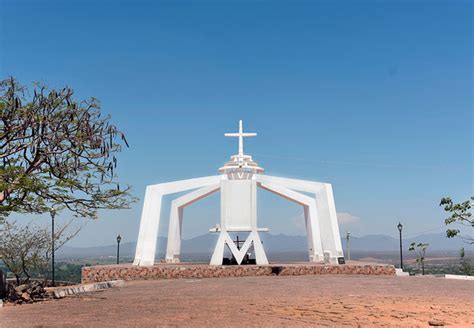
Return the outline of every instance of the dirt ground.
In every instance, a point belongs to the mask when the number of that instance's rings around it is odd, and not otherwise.
[[[449,280],[443,278],[427,277],[340,276],[255,277],[235,278],[220,278],[197,280],[169,280],[128,282],[125,287],[35,304],[0,308],[0,327],[154,327],[158,326],[217,327],[235,327],[356,326],[364,327],[399,326],[403,327],[412,326],[447,325],[457,327],[474,327],[474,282]]]

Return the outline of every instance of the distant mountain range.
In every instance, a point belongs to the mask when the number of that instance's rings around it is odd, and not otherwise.
[[[305,254],[306,250],[306,236],[290,236],[282,234],[275,235],[267,233],[262,233],[261,237],[265,248],[268,254],[299,253]],[[350,247],[351,251],[368,253],[391,252],[399,252],[399,240],[390,236],[382,235],[368,235],[361,237],[351,237],[350,242]],[[436,234],[426,234],[403,240],[403,247],[405,252],[407,252],[410,242],[417,242],[430,243],[429,251],[456,251],[464,246],[467,252],[472,252],[474,247],[471,245],[467,245],[457,238],[452,239],[448,239],[444,233],[438,233]],[[116,255],[116,245],[108,245],[110,246],[88,247],[75,247],[63,246],[57,253],[57,258],[90,258],[111,257]],[[217,240],[217,234],[207,234],[182,241],[182,253],[183,259],[186,255],[201,254],[206,254],[211,255]],[[135,253],[136,243],[129,242],[120,245],[120,254],[124,257],[133,257]],[[165,253],[167,239],[163,237],[159,237],[157,245],[159,257]],[[344,250],[346,249],[346,238],[341,239]]]

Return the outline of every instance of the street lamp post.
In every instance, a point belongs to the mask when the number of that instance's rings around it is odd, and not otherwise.
[[[117,237],[117,256],[116,263],[119,264],[119,252],[120,244],[122,237],[121,239],[120,233]]]
[[[346,239],[347,237],[347,258],[349,262],[350,260],[350,233],[348,230],[347,234]]]
[[[402,246],[402,229],[403,227],[401,223],[399,221],[399,225],[398,223],[397,227],[399,231],[399,235],[400,249],[400,267],[403,271],[403,263]]]
[[[51,237],[51,259],[52,281],[52,285],[54,288],[55,284],[55,216],[56,212],[53,208],[50,210],[51,220],[52,218]]]

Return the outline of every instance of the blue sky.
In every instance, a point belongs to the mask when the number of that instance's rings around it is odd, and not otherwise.
[[[342,218],[341,233],[351,229],[353,235],[382,234],[395,235],[397,221],[403,221],[407,235],[425,231],[441,232],[444,215],[438,204],[442,196],[449,195],[460,202],[473,194],[472,66],[473,48],[472,3],[468,1],[271,1],[0,1],[0,71],[2,77],[14,75],[24,84],[39,80],[53,87],[72,86],[78,98],[96,97],[101,100],[102,108],[127,135],[132,147],[121,154],[118,173],[122,182],[131,184],[139,200],[130,211],[103,211],[98,221],[88,223],[71,245],[100,245],[113,243],[118,232],[126,241],[136,241],[145,186],[149,184],[216,174],[217,170],[237,149],[236,140],[223,137],[223,133],[236,131],[238,119],[243,119],[246,130],[260,134],[246,142],[246,150],[270,174],[333,183],[337,210]],[[259,223],[275,233],[301,234],[301,208],[262,192],[259,196]],[[184,238],[203,234],[220,219],[217,195],[187,209]],[[167,232],[163,223],[160,234]]]

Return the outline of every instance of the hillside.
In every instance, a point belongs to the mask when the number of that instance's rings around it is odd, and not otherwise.
[[[382,235],[368,235],[360,237],[351,237],[350,244],[351,251],[368,253],[389,252],[398,252],[399,248],[399,240],[390,236]],[[306,252],[306,237],[302,236],[290,236],[282,234],[277,235],[261,233],[261,236],[265,249],[270,254]],[[427,234],[404,240],[403,245],[404,251],[407,252],[409,244],[414,241],[419,242],[430,243],[429,252],[438,251],[436,252],[448,251],[453,252],[458,250],[464,246],[469,254],[474,251],[473,246],[464,244],[458,239],[447,239],[444,233],[437,234]],[[90,247],[73,247],[65,246],[59,250],[57,254],[58,258],[95,258],[100,257],[115,256],[116,252],[116,245],[106,245],[108,246]],[[211,254],[217,239],[217,234],[205,234],[182,242],[182,254]],[[120,245],[120,254],[124,257],[133,257],[135,252],[136,243],[129,242]],[[166,238],[159,237],[157,245],[158,252],[161,257],[166,248]],[[346,239],[342,238],[343,249],[346,250]]]

